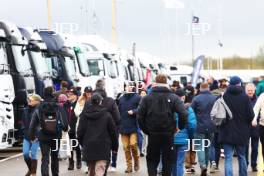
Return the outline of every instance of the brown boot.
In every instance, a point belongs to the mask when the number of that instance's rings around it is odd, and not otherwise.
[[[140,168],[139,163],[139,159],[137,160],[135,160],[134,166],[134,170],[135,172],[139,171]]]
[[[28,171],[25,176],[30,176],[31,174],[31,160],[29,157],[28,159],[24,158],[24,162],[25,161],[28,168]]]
[[[36,176],[37,166],[37,160],[31,160],[31,172],[32,176]]]
[[[125,169],[125,173],[132,173],[133,172],[132,167],[133,166],[128,166],[126,170]]]
[[[139,160],[138,149],[137,145],[132,145],[131,148],[134,161],[134,170],[135,172],[139,171],[140,167],[139,164]]]

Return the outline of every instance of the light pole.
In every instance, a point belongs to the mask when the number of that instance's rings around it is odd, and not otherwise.
[[[47,0],[47,8],[48,22],[48,29],[51,30],[52,26],[52,21],[51,8],[51,0]]]

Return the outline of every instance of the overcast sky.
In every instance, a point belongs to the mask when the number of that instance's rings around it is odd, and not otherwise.
[[[251,56],[256,54],[259,47],[264,45],[264,0],[181,0],[180,7],[175,9],[173,3],[175,0],[117,0],[117,21],[118,43],[121,48],[130,49],[133,42],[137,42],[137,50],[147,52],[158,57],[169,58],[175,61],[178,59],[187,60],[191,60],[191,36],[186,34],[188,30],[187,23],[191,23],[191,13],[200,18],[200,24],[196,27],[201,28],[204,26],[204,34],[194,37],[195,56],[202,54],[215,57],[230,56],[235,54],[243,56]],[[111,42],[111,0],[51,0],[52,4],[52,17],[53,27],[55,28],[56,24],[69,23],[73,23],[78,25],[78,29],[75,34],[82,34],[87,33],[92,34],[97,33]],[[0,13],[1,18],[15,23],[21,26],[31,26],[41,28],[47,28],[47,9],[46,0],[1,0]],[[219,47],[218,40],[223,44],[222,48]]]

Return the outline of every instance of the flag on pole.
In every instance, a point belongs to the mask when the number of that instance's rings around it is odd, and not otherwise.
[[[194,23],[198,24],[200,19],[198,18],[200,17],[194,16],[193,15],[192,23]]]

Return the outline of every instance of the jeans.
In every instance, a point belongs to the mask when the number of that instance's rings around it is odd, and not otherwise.
[[[208,140],[211,141],[212,137],[212,134],[208,133],[204,134],[200,133],[197,133],[193,136],[195,136],[195,140],[193,146],[194,144],[194,149],[197,151],[198,159],[199,164],[201,169],[207,168],[209,162],[210,148],[211,145],[208,146],[208,143],[205,141],[204,142],[204,144],[207,146],[202,146],[203,144],[203,140]]]
[[[215,151],[215,158],[216,166],[218,167],[219,166],[219,162],[221,153],[221,145],[218,141],[218,137],[219,133],[214,133],[213,143]]]
[[[253,137],[249,138],[251,139],[248,144],[246,148],[246,161],[248,166],[249,164],[249,146],[251,142],[251,166],[252,168],[256,168],[257,166],[258,149],[259,139],[258,137],[257,137]]]
[[[121,141],[122,141],[125,154],[125,155],[127,166],[128,167],[132,168],[132,155],[133,157],[135,162],[138,162],[139,160],[138,150],[137,141],[137,133],[134,133],[130,134],[122,134],[121,137]]]
[[[174,164],[172,166],[172,176],[184,176],[184,164],[185,154],[188,147],[187,145],[174,145],[175,155],[175,159],[176,157]]]
[[[39,141],[35,141],[31,143],[32,142],[26,139],[24,139],[23,142],[23,155],[25,159],[30,159],[30,158],[33,160],[37,160],[37,154],[39,146]],[[31,158],[30,156],[30,150],[31,152]]]
[[[236,150],[238,158],[239,168],[239,176],[247,176],[247,167],[246,163],[245,154],[246,146],[239,146],[224,144],[223,147],[224,147],[225,159],[225,176],[233,176],[233,171],[232,162],[234,149]]]
[[[59,161],[58,156],[59,150],[58,150],[60,143],[54,140],[50,140],[52,141],[46,141],[44,142],[40,141],[40,146],[42,155],[41,172],[42,176],[49,176],[49,168],[50,154],[51,156],[51,167],[52,175],[55,176],[59,176]]]
[[[163,176],[171,176],[172,165],[174,161],[174,154],[173,139],[174,135],[169,133],[164,133],[166,134],[150,134],[148,140],[147,154],[146,158],[147,162],[148,174],[150,176],[156,176],[157,174],[157,168],[160,161],[160,156],[162,152],[162,168]]]
[[[143,151],[143,135],[140,129],[138,128],[137,132],[138,140],[138,145],[140,153],[144,152]]]

